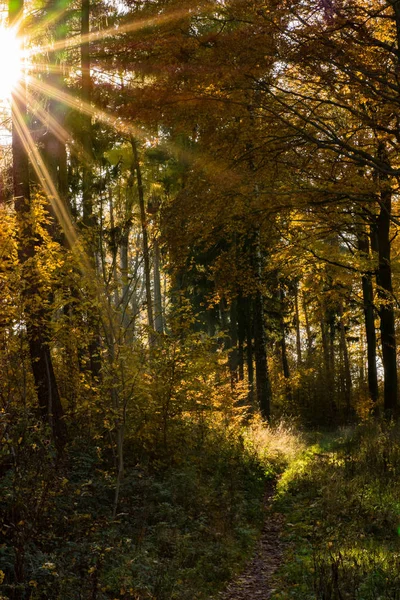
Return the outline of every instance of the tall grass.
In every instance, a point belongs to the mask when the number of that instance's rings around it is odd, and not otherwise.
[[[400,598],[400,479],[400,427],[394,424],[367,422],[353,431],[341,432],[335,447],[323,440],[309,449],[286,472],[278,488],[276,507],[287,515],[284,534],[287,544],[286,562],[280,573],[275,598],[338,600],[396,600]]]

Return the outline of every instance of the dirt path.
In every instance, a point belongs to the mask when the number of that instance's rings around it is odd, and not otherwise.
[[[274,573],[281,563],[283,548],[282,542],[280,540],[280,533],[283,522],[283,517],[272,511],[271,504],[274,493],[274,487],[271,485],[266,494],[266,518],[261,537],[258,543],[254,557],[241,574],[227,586],[225,590],[218,595],[218,600],[266,600],[270,598],[273,591],[273,583],[272,578]]]

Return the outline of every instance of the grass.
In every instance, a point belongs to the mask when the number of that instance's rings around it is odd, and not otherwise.
[[[277,576],[275,600],[297,599],[346,600],[380,600],[400,598],[400,473],[400,428],[392,424],[366,423],[355,430],[322,437],[293,461],[280,480],[274,508],[284,513],[287,522],[282,535],[286,544],[286,561]]]

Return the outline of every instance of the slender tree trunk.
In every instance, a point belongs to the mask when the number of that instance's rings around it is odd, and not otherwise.
[[[379,310],[383,365],[384,375],[384,409],[386,414],[393,415],[397,412],[397,364],[394,311],[392,289],[390,246],[390,237],[391,191],[386,191],[381,194],[382,205],[377,220],[377,233],[379,253],[379,263],[377,273],[378,296],[380,300]]]
[[[257,401],[263,418],[268,421],[270,417],[271,391],[267,360],[265,321],[264,311],[263,296],[261,288],[262,284],[262,258],[258,231],[254,251],[254,258],[257,283],[257,287],[254,300],[254,351],[256,370],[256,387]]]
[[[135,174],[135,166],[132,160],[132,162],[126,190],[124,220],[121,233],[120,250],[120,267],[122,287],[121,306],[121,323],[124,329],[126,342],[131,344],[133,340],[134,324],[136,314],[135,310],[130,309],[130,295],[132,295],[129,279],[129,241],[132,224],[134,195],[133,190]]]
[[[128,275],[128,270],[129,252],[128,247],[129,235],[129,231],[124,230],[121,237],[120,254],[120,265],[122,285],[121,309],[122,313],[122,317],[121,321],[126,333],[130,327],[129,308],[129,288],[130,290]]]
[[[323,317],[320,322],[321,334],[324,363],[325,377],[327,382],[329,381],[330,365],[330,359],[329,346],[327,330],[327,326],[326,322]]]
[[[155,235],[153,242],[153,257],[154,267],[153,271],[154,293],[154,300],[155,322],[155,329],[158,333],[162,334],[164,330],[164,325],[162,303],[161,281],[160,274],[160,249],[157,237]]]
[[[245,301],[241,292],[237,299],[238,311],[237,309],[238,329],[238,377],[240,381],[244,381],[244,348],[246,333],[246,320],[245,305]]]
[[[386,413],[398,416],[399,409],[398,404],[398,383],[396,353],[395,322],[392,290],[390,252],[390,233],[391,201],[392,193],[389,187],[389,182],[384,180],[389,178],[386,175],[383,179],[384,188],[381,194],[381,209],[378,218],[378,237],[387,239],[383,244],[383,248],[379,250],[379,277],[380,283],[390,299],[385,308],[383,304],[380,311],[381,325],[382,351],[386,365],[384,385],[384,405]],[[394,12],[396,27],[397,60],[396,69],[398,82],[400,77],[400,0],[391,0]],[[389,164],[386,149],[382,142],[384,159]],[[382,329],[384,331],[385,349],[382,337]]]
[[[154,328],[153,306],[151,288],[151,279],[150,256],[148,236],[148,226],[145,207],[144,192],[141,169],[138,154],[136,141],[131,136],[131,144],[138,187],[138,192],[143,244],[143,249],[144,269],[146,298],[148,325],[150,329],[149,338],[149,344],[151,348],[155,343],[155,339],[153,333],[151,333]]]
[[[95,232],[94,228],[95,220],[93,213],[93,166],[94,162],[92,116],[86,114],[80,115],[81,123],[81,143],[83,152],[82,161],[82,223],[86,231],[89,253],[92,258],[95,269],[98,258],[98,242],[94,238]],[[81,73],[81,95],[83,103],[88,107],[92,104],[92,96],[91,60],[89,39],[90,29],[91,0],[81,0],[81,31],[82,41],[80,47]],[[88,315],[88,324],[91,331],[91,337],[88,347],[91,374],[95,381],[101,377],[102,362],[101,357],[101,344],[99,330],[99,321],[93,310],[89,308]]]
[[[296,281],[294,285],[294,289],[295,311],[295,317],[296,339],[296,345],[297,363],[297,367],[300,367],[302,363],[301,335],[300,332],[300,314],[299,309],[298,286],[298,282]]]
[[[229,354],[229,366],[231,377],[231,383],[233,387],[238,381],[238,314],[238,303],[236,298],[231,300],[230,309],[230,330],[231,348]]]
[[[343,318],[343,306],[344,305],[340,304],[339,312],[340,320],[340,343],[343,360],[344,398],[345,396],[346,413],[349,418],[351,411],[351,404],[352,382],[351,374],[350,361],[348,349],[345,332],[345,328]]]
[[[376,346],[376,336],[374,312],[373,291],[372,278],[370,274],[363,273],[362,278],[363,306],[367,349],[367,361],[368,383],[369,396],[374,404],[377,402],[379,394],[378,389],[377,363]],[[367,259],[370,255],[369,241],[367,233],[360,228],[358,232],[358,249]]]
[[[335,345],[335,314],[330,312],[328,316],[329,338],[329,373],[330,373],[332,405],[334,412],[336,409],[336,368]]]
[[[303,310],[305,318],[305,323],[307,339],[307,357],[309,360],[311,356],[313,351],[313,341],[312,337],[308,311],[307,300],[306,296],[303,292],[302,298],[303,302]]]
[[[112,263],[111,263],[113,283],[113,292],[114,298],[113,300],[115,308],[117,308],[119,304],[120,296],[119,292],[118,271],[118,260],[117,262],[119,241],[117,236],[116,231],[114,212],[114,205],[113,196],[111,190],[109,190],[109,206],[110,228],[111,232],[110,237],[110,250]]]
[[[82,171],[82,193],[83,223],[85,227],[91,227],[93,224],[93,197],[92,193],[93,183],[92,169],[93,155],[93,142],[92,119],[90,115],[85,114],[80,117],[82,121],[82,129],[81,142],[84,153]],[[81,79],[82,91],[81,89],[82,100],[86,105],[90,105],[92,92],[91,67],[91,61],[89,40],[90,26],[90,10],[91,12],[90,0],[81,0],[81,33],[82,37],[81,50]]]
[[[267,362],[266,343],[266,336],[264,320],[263,298],[261,292],[257,291],[254,301],[254,349],[256,376],[256,391],[257,401],[263,418],[268,421],[270,418],[270,408],[271,392]]]
[[[284,292],[281,286],[279,288],[279,301],[280,305],[279,310],[280,332],[280,343],[282,363],[282,368],[285,381],[285,391],[287,400],[291,403],[292,397],[292,391],[290,381],[290,370],[287,351],[286,336],[286,331],[284,319]]]
[[[332,320],[322,306],[321,332],[323,349],[325,378],[325,383],[326,389],[329,399],[329,406],[333,415],[335,414],[337,409],[336,404],[335,373],[334,348],[334,332],[332,324]]]
[[[65,205],[67,201],[68,187],[66,140],[61,132],[65,125],[66,109],[64,104],[55,98],[49,98],[46,114],[60,126],[58,134],[54,131],[54,127],[44,119],[44,124],[47,128],[42,140],[44,161],[53,184],[58,194],[58,198],[49,198],[48,209],[52,218],[49,228],[52,238],[64,244],[68,241],[64,236],[61,229],[62,223],[57,223],[56,211],[53,205],[60,201]],[[46,16],[54,22],[49,34],[56,43],[65,38],[64,18],[59,15],[64,15],[63,6],[63,0],[48,0],[46,6]],[[49,72],[46,77],[49,85],[55,90],[61,90],[65,88],[64,79],[57,50],[50,50],[48,54]]]
[[[378,266],[376,278],[378,288],[380,327],[384,376],[384,408],[386,416],[392,416],[397,413],[398,403],[397,399],[398,389],[394,306],[392,282],[390,226],[392,210],[392,193],[387,176],[380,174],[381,191],[380,196],[380,209],[377,217],[375,230],[378,249]],[[382,161],[388,162],[386,149],[383,142],[377,151]]]
[[[254,364],[253,360],[254,352],[253,337],[254,325],[253,327],[254,320],[254,316],[253,303],[249,297],[245,298],[246,314],[246,361],[248,381],[249,395],[248,397],[250,406],[254,404]]]

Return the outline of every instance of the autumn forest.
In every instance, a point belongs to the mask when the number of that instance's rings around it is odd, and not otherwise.
[[[400,335],[400,0],[7,0],[0,9],[0,600],[255,600],[399,600],[400,583],[400,402],[397,347]]]

